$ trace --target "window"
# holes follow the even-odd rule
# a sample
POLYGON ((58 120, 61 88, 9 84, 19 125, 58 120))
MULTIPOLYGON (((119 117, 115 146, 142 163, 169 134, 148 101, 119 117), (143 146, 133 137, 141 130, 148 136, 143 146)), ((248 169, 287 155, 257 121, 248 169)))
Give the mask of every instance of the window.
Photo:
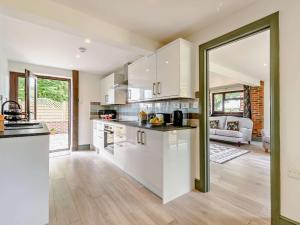
POLYGON ((231 92, 213 93, 212 96, 212 102, 213 100, 212 109, 212 114, 215 115, 227 114, 242 115, 243 111, 244 105, 243 106, 244 95, 243 91, 233 91, 231 92))

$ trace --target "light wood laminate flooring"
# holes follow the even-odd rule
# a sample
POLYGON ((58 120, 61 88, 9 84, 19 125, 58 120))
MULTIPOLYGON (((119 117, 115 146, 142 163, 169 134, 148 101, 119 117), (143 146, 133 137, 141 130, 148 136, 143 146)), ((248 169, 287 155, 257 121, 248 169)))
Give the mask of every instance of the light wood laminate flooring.
POLYGON ((261 148, 254 145, 243 145, 242 149, 250 149, 251 153, 242 156, 224 164, 211 163, 211 192, 206 194, 195 191, 187 194, 165 205, 162 204, 160 199, 152 193, 115 166, 102 158, 94 152, 89 151, 75 152, 69 155, 50 158, 50 225, 180 225, 270 225, 270 189, 269 154, 265 153, 261 148))

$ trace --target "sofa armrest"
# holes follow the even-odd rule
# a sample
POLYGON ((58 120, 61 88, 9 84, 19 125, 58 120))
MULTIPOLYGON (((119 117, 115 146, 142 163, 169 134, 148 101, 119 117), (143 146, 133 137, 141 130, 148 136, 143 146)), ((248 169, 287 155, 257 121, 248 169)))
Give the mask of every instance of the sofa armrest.
POLYGON ((246 141, 251 141, 252 139, 252 129, 245 128, 241 128, 240 131, 243 135, 243 139, 246 141))

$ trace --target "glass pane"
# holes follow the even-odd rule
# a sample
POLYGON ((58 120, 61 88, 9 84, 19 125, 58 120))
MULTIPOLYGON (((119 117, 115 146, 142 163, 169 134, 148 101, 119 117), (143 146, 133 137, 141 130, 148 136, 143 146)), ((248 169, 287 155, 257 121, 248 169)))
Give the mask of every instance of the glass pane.
POLYGON ((68 81, 50 79, 38 78, 37 83, 37 120, 46 123, 50 131, 50 151, 65 149, 69 149, 69 85, 68 81))
POLYGON ((20 105, 23 113, 24 111, 25 113, 25 77, 18 77, 18 102, 20 105))
POLYGON ((223 99, 223 95, 221 94, 214 94, 214 111, 219 111, 217 112, 223 111, 222 104, 223 99))
POLYGON ((32 119, 36 119, 35 116, 35 106, 36 90, 36 78, 32 76, 30 76, 29 79, 29 98, 30 104, 29 102, 30 110, 30 118, 32 119))
POLYGON ((244 96, 243 92, 233 92, 231 93, 226 93, 225 95, 225 99, 242 98, 243 98, 243 94, 244 96))
POLYGON ((243 108, 242 101, 240 100, 225 100, 224 105, 224 111, 227 112, 243 112, 243 108))

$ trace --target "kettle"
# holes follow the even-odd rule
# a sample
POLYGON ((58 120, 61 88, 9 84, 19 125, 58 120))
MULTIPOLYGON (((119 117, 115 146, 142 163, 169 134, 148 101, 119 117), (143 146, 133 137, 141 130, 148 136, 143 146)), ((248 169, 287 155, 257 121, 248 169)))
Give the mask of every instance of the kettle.
POLYGON ((174 112, 173 110, 173 125, 175 126, 182 127, 183 125, 183 112, 179 110, 175 110, 174 112))

